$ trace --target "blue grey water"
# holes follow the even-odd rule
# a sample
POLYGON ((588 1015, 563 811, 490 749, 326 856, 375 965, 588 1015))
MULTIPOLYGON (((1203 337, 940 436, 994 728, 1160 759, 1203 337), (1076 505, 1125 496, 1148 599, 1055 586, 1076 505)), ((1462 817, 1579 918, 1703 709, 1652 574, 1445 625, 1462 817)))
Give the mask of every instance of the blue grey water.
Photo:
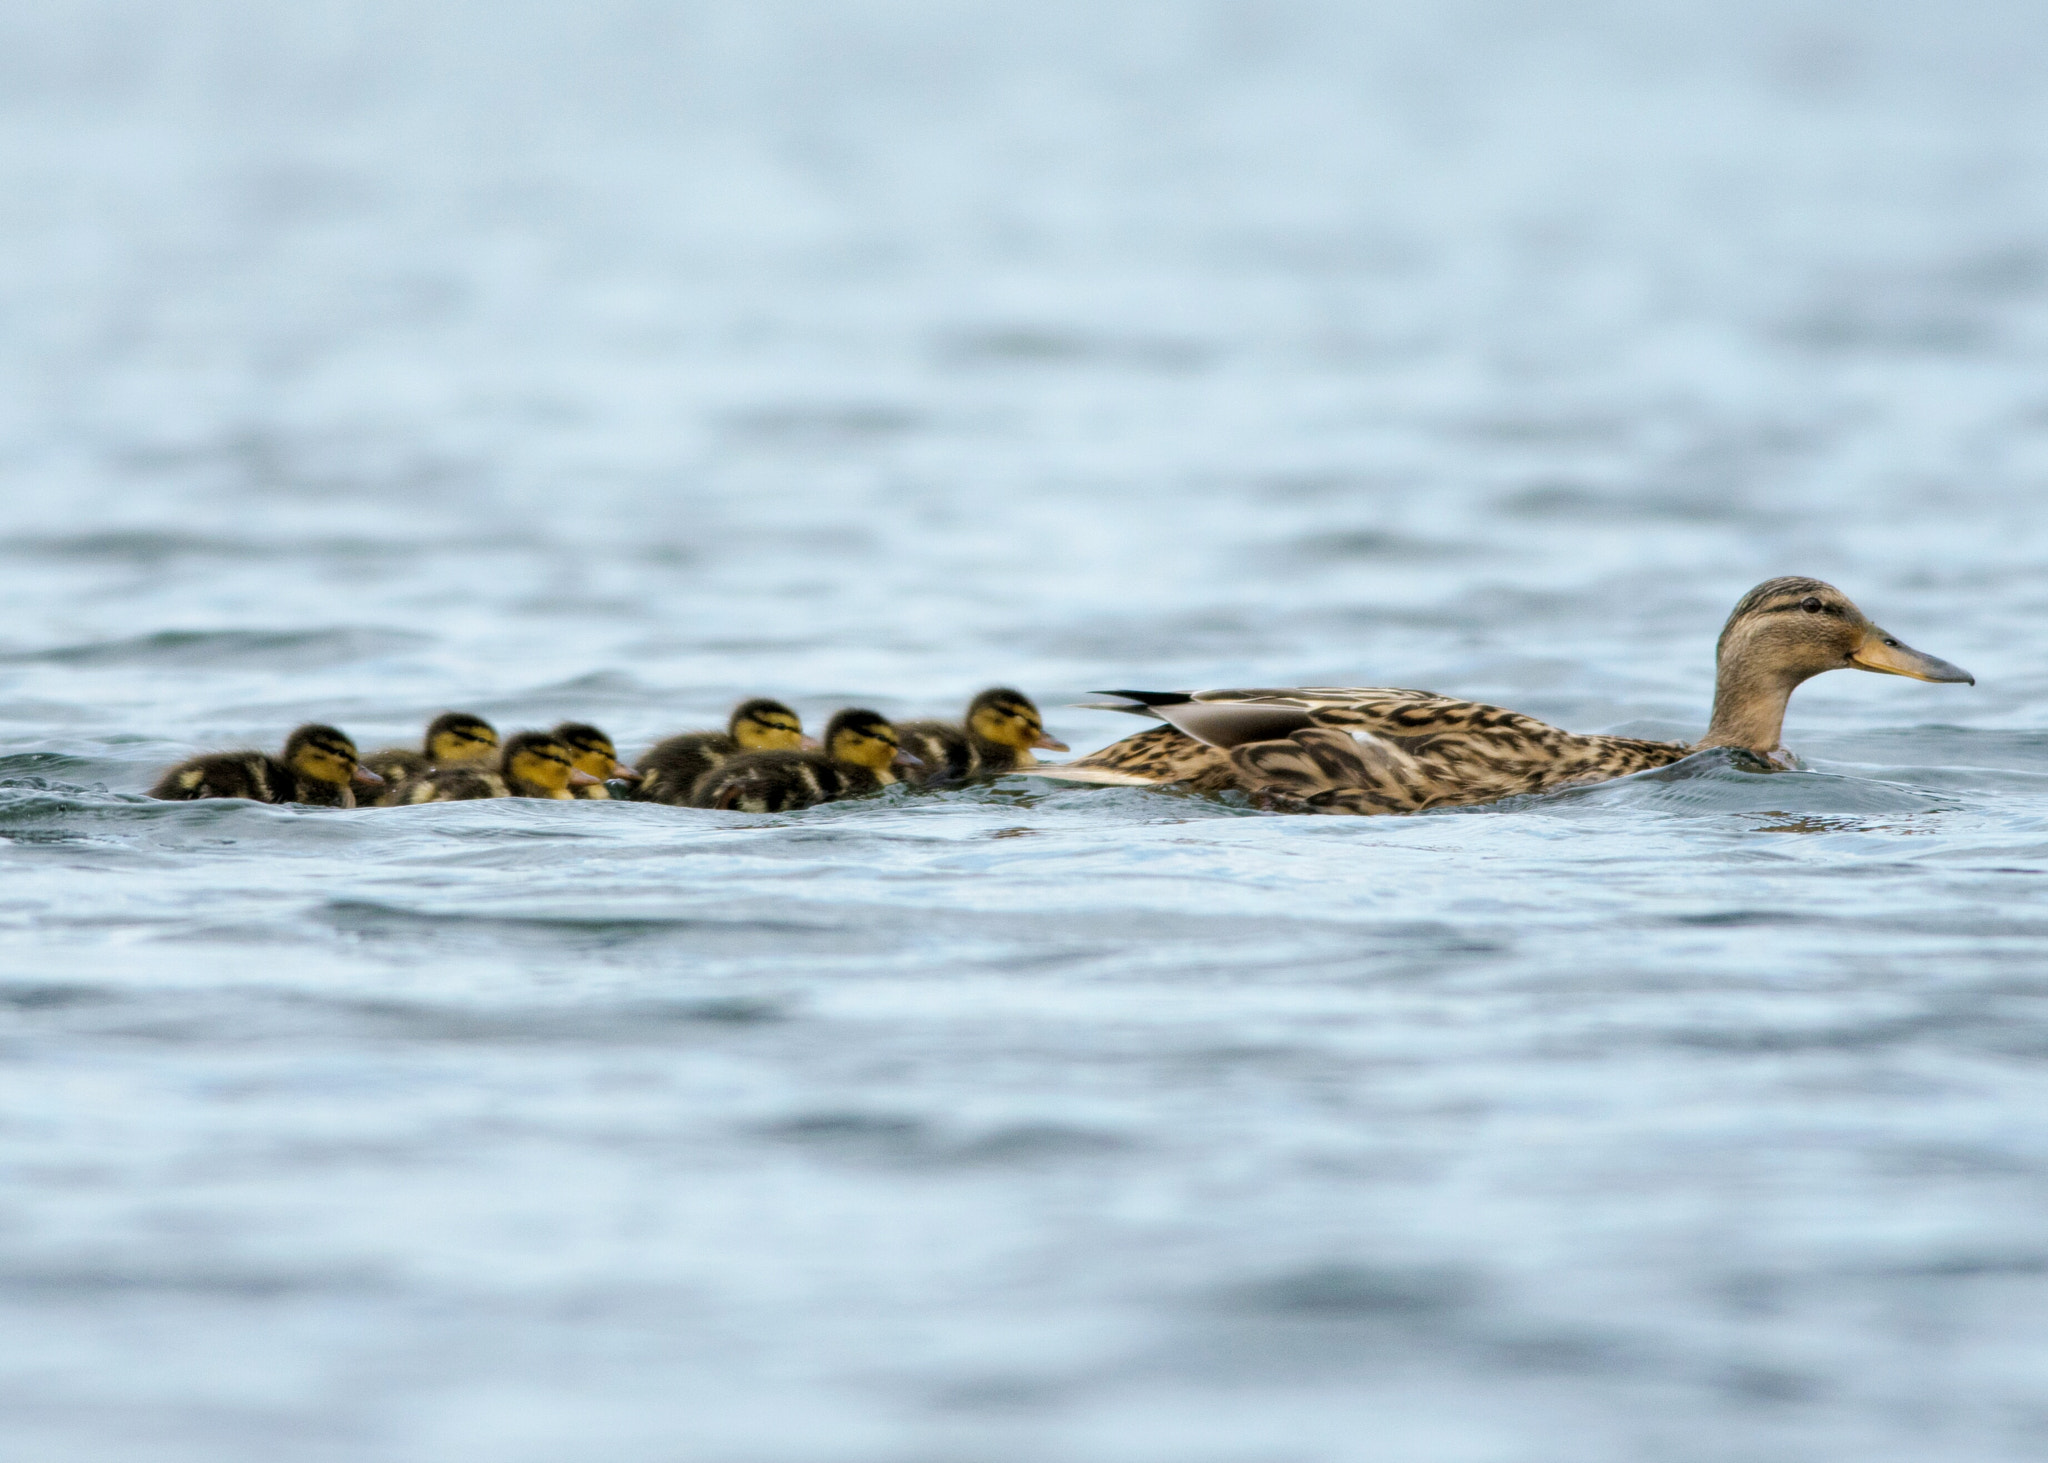
POLYGON ((0 21, 0 1451, 13 1463, 1640 1463, 1916 1463, 2048 1456, 2048 11, 2025 4, 1083 3, 263 3, 46 0, 0 21), (1722 761, 1501 807, 1400 819, 1287 818, 1169 793, 1003 782, 770 817, 528 801, 347 812, 143 800, 155 768, 325 718, 377 746, 458 705, 512 727, 588 717, 634 749, 755 694, 928 715, 1014 682, 1083 750, 1134 724, 1063 705, 1102 685, 1408 684, 1501 702, 1578 729, 1697 735, 1721 618, 1752 582, 1792 571, 1834 580, 1898 636, 1977 672, 1975 689, 1841 673, 1799 692, 1787 734, 1807 770, 1764 776, 1722 761))

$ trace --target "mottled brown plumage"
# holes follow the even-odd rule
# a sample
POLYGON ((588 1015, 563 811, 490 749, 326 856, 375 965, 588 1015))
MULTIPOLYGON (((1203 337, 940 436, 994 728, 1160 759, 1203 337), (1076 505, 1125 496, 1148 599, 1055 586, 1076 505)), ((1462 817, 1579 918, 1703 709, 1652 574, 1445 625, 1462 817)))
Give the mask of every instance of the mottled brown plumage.
POLYGON ((1142 705, 1116 707, 1161 716, 1170 725, 1138 734, 1063 767, 1037 770, 1078 781, 1185 785, 1196 791, 1244 790, 1263 805, 1295 811, 1367 814, 1421 811, 1606 780, 1669 764, 1706 747, 1730 746, 1769 756, 1779 750, 1785 709, 1792 690, 1816 673, 1851 667, 1933 681, 1971 681, 1965 671, 1904 646, 1869 621, 1840 591, 1818 580, 1790 577, 1761 584, 1737 603, 1718 645, 1715 707, 1707 736, 1696 744, 1570 733, 1514 711, 1425 692, 1385 688, 1310 688, 1121 694, 1142 705))

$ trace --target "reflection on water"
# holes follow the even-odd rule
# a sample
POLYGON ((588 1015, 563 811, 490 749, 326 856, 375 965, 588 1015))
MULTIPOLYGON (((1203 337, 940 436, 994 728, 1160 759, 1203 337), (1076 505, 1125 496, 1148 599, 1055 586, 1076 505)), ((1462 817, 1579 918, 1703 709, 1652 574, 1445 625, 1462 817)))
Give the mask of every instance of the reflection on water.
POLYGON ((2039 564, 2048 548, 2043 19, 2009 4, 1599 9, 1478 0, 1408 13, 1333 4, 853 5, 174 7, 66 0, 0 20, 0 473, 0 1053, 10 1080, 0 1135, 0 1417, 21 1456, 137 1460, 1349 1460, 1944 1460, 2040 1455, 2048 1252, 2039 1235, 2048 753, 2039 564), (592 718, 630 749, 773 694, 817 724, 838 705, 952 715, 983 685, 1021 684, 1082 749, 1132 724, 1063 705, 1098 686, 1394 683, 1495 700, 1576 728, 1697 736, 1721 618, 1751 583, 1791 571, 1833 579, 1904 640, 1972 667, 1976 689, 1832 674, 1797 693, 1790 772, 1718 751, 1617 783, 1409 819, 1270 818, 1229 799, 1005 781, 766 819, 620 804, 481 803, 342 812, 144 801, 153 771, 200 746, 267 745, 310 718, 383 746, 454 705, 513 728, 592 718))

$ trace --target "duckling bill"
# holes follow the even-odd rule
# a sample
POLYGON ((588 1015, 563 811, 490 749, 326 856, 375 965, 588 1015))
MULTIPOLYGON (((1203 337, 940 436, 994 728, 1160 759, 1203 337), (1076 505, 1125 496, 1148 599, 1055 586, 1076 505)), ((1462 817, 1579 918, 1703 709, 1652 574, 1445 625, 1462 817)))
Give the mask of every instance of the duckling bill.
POLYGON ((277 757, 255 751, 214 753, 193 758, 166 771, 148 795, 163 800, 238 798, 273 804, 295 803, 346 808, 357 806, 353 786, 376 787, 383 781, 375 772, 359 764, 356 746, 342 731, 324 724, 307 724, 292 732, 277 757))
POLYGON ((1018 690, 999 687, 980 692, 970 703, 961 723, 921 720, 897 724, 903 745, 923 764, 910 778, 922 785, 933 786, 998 775, 1036 765, 1032 749, 1066 751, 1068 746, 1047 734, 1038 708, 1018 690))
POLYGON ((792 811, 878 791, 898 781, 898 769, 918 766, 916 756, 903 750, 895 727, 877 712, 850 708, 837 714, 827 726, 822 751, 777 750, 735 755, 700 778, 691 795, 690 806, 757 813, 792 811))

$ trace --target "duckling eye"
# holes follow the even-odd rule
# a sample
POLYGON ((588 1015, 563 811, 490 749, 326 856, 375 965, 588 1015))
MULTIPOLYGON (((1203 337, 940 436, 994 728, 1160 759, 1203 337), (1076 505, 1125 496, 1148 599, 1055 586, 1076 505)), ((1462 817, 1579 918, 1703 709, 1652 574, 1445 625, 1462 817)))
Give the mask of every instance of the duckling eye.
POLYGON ((1805 613, 1814 614, 1821 613, 1824 607, 1821 601, 1816 597, 1809 596, 1801 603, 1800 607, 1805 613))

